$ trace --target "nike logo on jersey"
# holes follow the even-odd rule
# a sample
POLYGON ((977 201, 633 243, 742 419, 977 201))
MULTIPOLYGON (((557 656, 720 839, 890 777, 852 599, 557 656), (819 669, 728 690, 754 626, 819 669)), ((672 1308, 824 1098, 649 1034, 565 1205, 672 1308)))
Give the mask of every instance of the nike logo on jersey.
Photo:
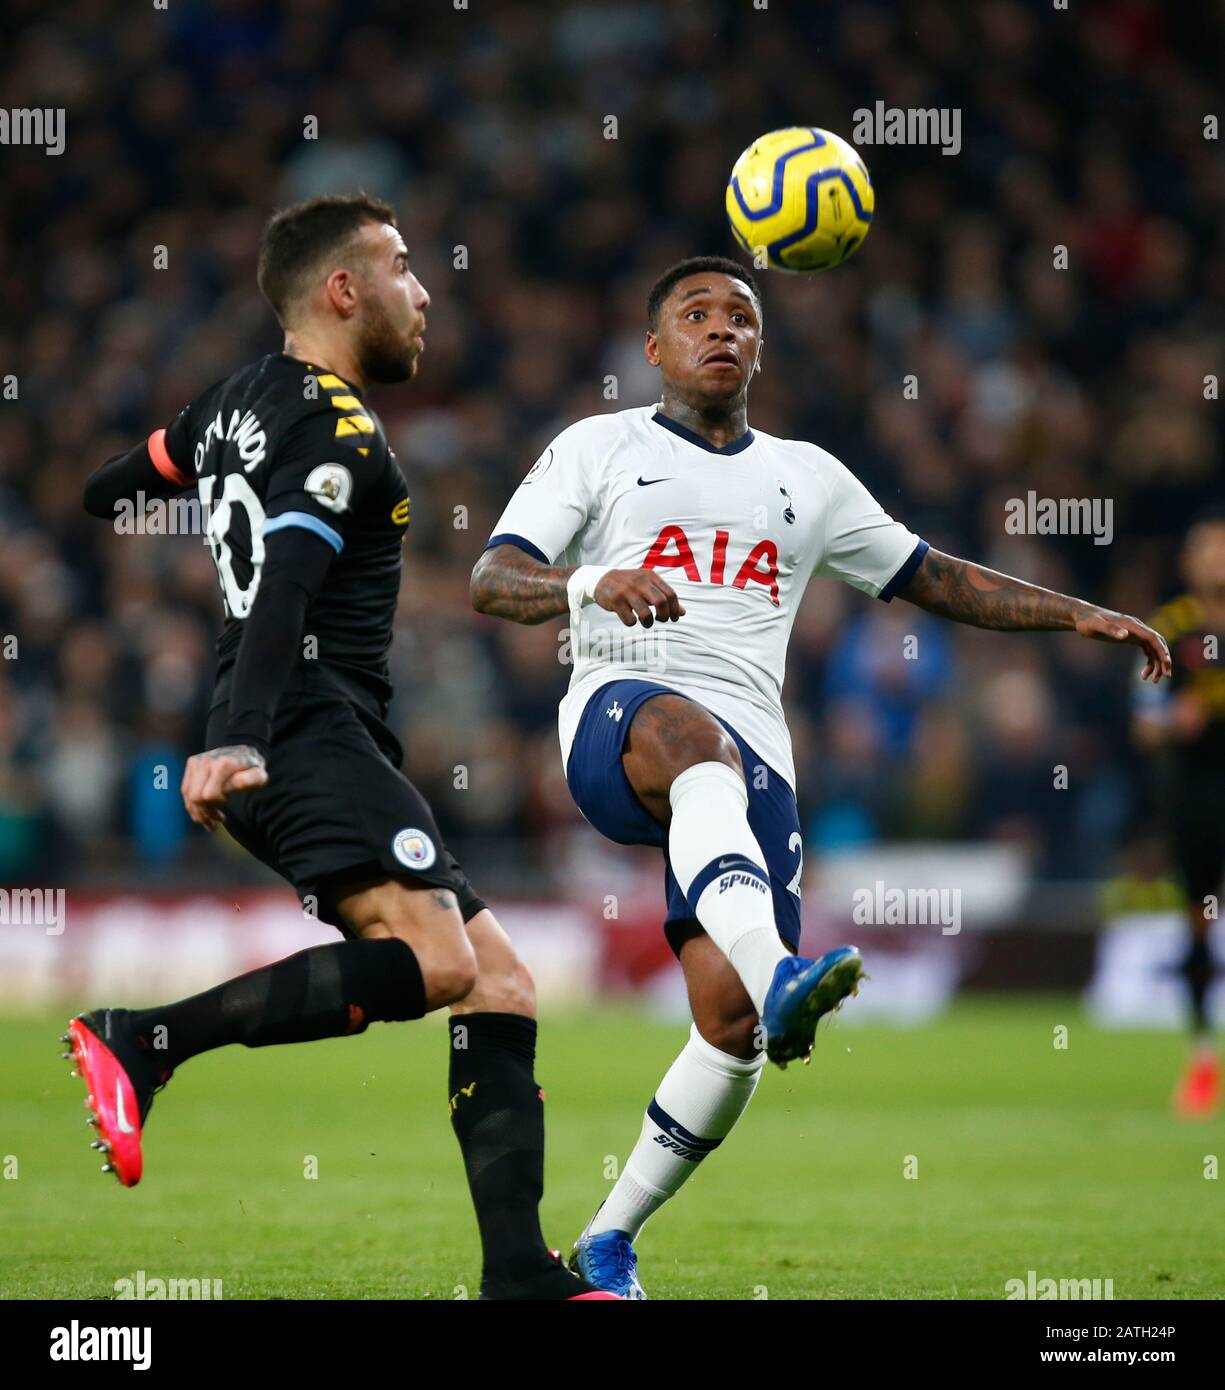
POLYGON ((135 1134, 135 1128, 128 1122, 125 1114, 122 1082, 116 1079, 116 1105, 117 1127, 122 1134, 135 1134))
POLYGON ((662 478, 649 480, 645 480, 640 476, 637 481, 638 486, 649 486, 659 482, 675 480, 671 478, 662 478))

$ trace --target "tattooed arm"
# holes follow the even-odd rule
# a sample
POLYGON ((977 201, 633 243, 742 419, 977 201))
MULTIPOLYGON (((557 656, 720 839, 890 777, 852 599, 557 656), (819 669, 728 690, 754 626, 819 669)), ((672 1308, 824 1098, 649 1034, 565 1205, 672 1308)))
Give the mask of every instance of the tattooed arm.
MULTIPOLYGON (((475 564, 470 583, 470 598, 476 611, 525 624, 537 624, 569 613, 567 586, 575 568, 547 565, 513 544, 505 543, 486 549, 475 564)), ((594 592, 594 603, 617 614, 624 625, 650 628, 655 621, 677 620, 685 613, 674 590, 651 569, 610 570, 599 579, 594 592)))
POLYGON ((1097 607, 1077 598, 1061 595, 929 548, 910 580, 898 590, 898 596, 933 614, 978 627, 1003 631, 1034 630, 1073 630, 1085 638, 1136 645, 1143 651, 1147 661, 1140 677, 1158 683, 1163 675, 1169 678, 1172 669, 1168 646, 1159 634, 1135 618, 1097 607))
POLYGON ((483 551, 472 572, 470 583, 470 598, 476 611, 525 624, 536 624, 568 612, 567 582, 573 573, 573 568, 546 565, 515 545, 502 544, 483 551))

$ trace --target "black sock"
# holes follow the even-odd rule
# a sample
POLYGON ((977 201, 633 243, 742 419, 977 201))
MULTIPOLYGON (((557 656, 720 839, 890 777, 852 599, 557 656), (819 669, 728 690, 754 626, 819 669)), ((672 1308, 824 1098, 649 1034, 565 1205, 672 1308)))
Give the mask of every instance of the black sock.
POLYGON ((487 1294, 517 1285, 556 1267, 540 1231, 538 1208, 543 1192, 544 1141, 543 1096, 533 1076, 537 1024, 532 1018, 508 1013, 477 1013, 451 1017, 450 1114, 462 1152, 481 1237, 483 1256, 482 1291, 487 1294))
POLYGON ((370 1022, 419 1018, 425 1013, 425 989, 417 958, 406 942, 390 939, 352 940, 311 948, 176 1003, 131 1013, 131 1022, 148 1047, 173 1069, 196 1054, 235 1042, 253 1047, 315 1040, 363 1032, 370 1022))
POLYGON ((1211 956, 1208 942, 1205 938, 1198 936, 1193 940, 1183 964, 1183 973, 1190 998, 1192 1028, 1197 1039, 1205 1037, 1209 1031, 1206 1003, 1207 995, 1213 973, 1211 956))

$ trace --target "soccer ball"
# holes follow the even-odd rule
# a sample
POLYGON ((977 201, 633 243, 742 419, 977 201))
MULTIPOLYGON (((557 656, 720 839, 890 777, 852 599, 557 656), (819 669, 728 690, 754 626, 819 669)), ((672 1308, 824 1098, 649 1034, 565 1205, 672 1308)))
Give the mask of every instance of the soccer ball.
POLYGON ((874 191, 866 166, 853 146, 830 131, 808 127, 790 127, 759 136, 737 159, 726 190, 726 211, 733 235, 746 253, 773 268, 794 273, 812 273, 838 265, 857 250, 870 228, 874 207, 874 191))

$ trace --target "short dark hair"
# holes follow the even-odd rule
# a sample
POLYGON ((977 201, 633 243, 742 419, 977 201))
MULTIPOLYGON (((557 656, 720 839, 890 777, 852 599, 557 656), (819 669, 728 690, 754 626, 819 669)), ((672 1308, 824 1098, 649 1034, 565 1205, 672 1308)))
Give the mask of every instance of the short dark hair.
POLYGON ((752 274, 736 261, 728 257, 715 255, 689 257, 673 265, 658 278, 650 290, 647 303, 648 326, 652 332, 657 331, 660 310, 672 289, 679 281, 692 275, 704 273, 720 273, 740 280, 750 288, 760 311, 761 305, 760 289, 752 274))
POLYGON ((397 225, 393 207, 361 191, 353 194, 318 196, 277 211, 268 221, 262 234, 257 279, 259 287, 282 325, 293 304, 308 287, 311 278, 329 258, 337 256, 368 222, 397 225))

